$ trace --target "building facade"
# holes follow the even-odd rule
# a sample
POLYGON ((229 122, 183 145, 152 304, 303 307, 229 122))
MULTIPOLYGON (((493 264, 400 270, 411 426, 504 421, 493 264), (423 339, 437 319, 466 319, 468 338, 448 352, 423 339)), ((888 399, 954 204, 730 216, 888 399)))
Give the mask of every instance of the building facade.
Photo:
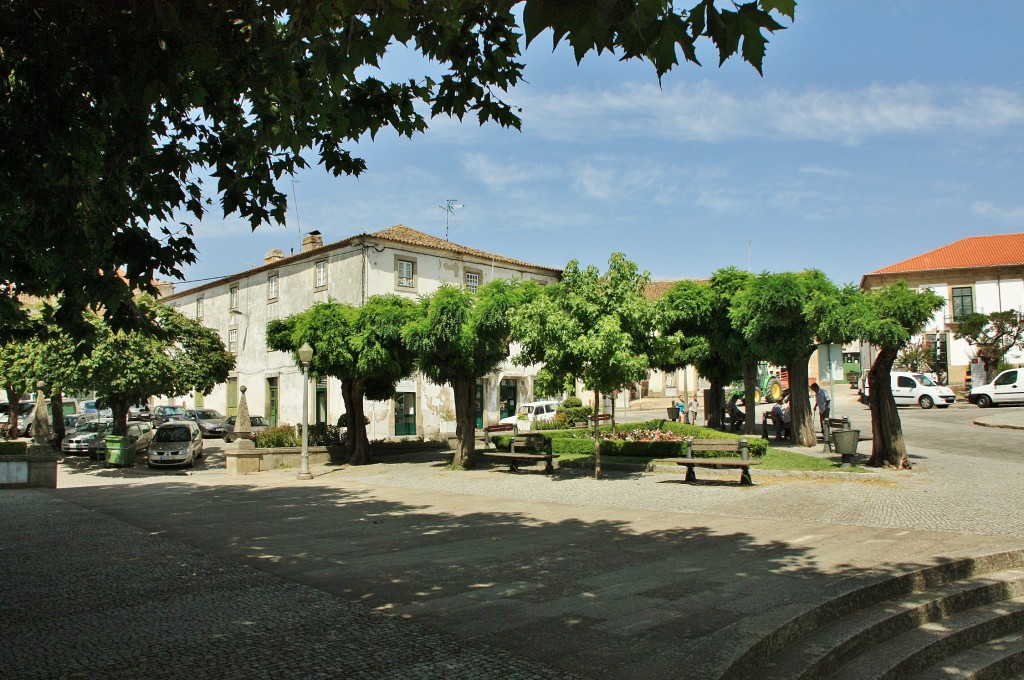
MULTIPOLYGON (((968 237, 918 256, 864 275, 861 281, 861 289, 870 290, 903 280, 912 288, 932 290, 946 300, 946 306, 936 313, 922 335, 914 341, 923 341, 936 355, 938 363, 937 372, 945 372, 951 385, 962 385, 969 372, 974 353, 967 341, 954 339, 958 318, 973 312, 987 314, 995 312, 1024 309, 1024 233, 999 235, 968 237)), ((1024 353, 1013 351, 1006 358, 1007 363, 1016 364, 1024 363, 1024 353)), ((874 354, 867 347, 865 361, 872 359, 874 354)))
MULTIPOLYGON (((358 306, 372 295, 391 293, 414 299, 431 293, 444 284, 462 285, 471 291, 495 279, 529 279, 545 285, 559 280, 560 270, 524 262, 463 246, 400 225, 324 245, 320 232, 306 234, 299 253, 287 256, 277 248, 267 253, 264 265, 165 297, 167 303, 222 334, 225 346, 237 356, 236 367, 226 382, 205 397, 196 393, 173 398, 174 403, 215 408, 229 415, 236 413, 241 386, 245 386, 249 413, 263 415, 276 424, 300 424, 302 417, 303 376, 290 354, 267 349, 266 323, 306 310, 315 303, 333 300, 358 306)), ((435 438, 454 431, 454 404, 451 387, 434 385, 417 373, 399 382, 397 398, 387 402, 365 402, 370 440, 409 436, 435 438)), ((518 403, 532 400, 536 367, 520 367, 507 363, 477 383, 477 420, 480 427, 514 413, 518 403)), ((309 386, 310 422, 335 424, 344 411, 339 381, 332 378, 309 386)))

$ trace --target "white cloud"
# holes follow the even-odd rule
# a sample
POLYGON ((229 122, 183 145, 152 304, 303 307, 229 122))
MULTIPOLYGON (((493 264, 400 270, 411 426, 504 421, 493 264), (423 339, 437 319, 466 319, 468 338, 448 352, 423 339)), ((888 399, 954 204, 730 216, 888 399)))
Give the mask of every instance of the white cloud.
POLYGON ((754 138, 774 141, 811 140, 842 144, 856 144, 875 137, 912 134, 997 134, 1008 129, 1024 126, 1024 98, 1018 92, 992 87, 970 88, 935 88, 911 83, 899 85, 875 85, 857 90, 822 89, 799 91, 772 89, 761 95, 738 96, 706 81, 698 84, 661 89, 652 85, 625 85, 615 90, 592 91, 576 89, 557 94, 537 94, 523 87, 515 93, 524 110, 524 130, 550 139, 579 143, 652 137, 675 141, 720 142, 754 138))
POLYGON ((974 213, 980 216, 990 218, 1013 225, 1019 225, 1024 224, 1024 206, 1006 208, 1008 207, 998 206, 990 202, 983 202, 979 201, 972 204, 972 209, 974 213))
POLYGON ((517 186, 551 179, 558 176, 558 170, 549 165, 525 163, 513 163, 498 161, 484 154, 478 153, 467 153, 462 156, 462 165, 464 170, 482 182, 489 188, 496 191, 503 191, 513 186, 517 186))

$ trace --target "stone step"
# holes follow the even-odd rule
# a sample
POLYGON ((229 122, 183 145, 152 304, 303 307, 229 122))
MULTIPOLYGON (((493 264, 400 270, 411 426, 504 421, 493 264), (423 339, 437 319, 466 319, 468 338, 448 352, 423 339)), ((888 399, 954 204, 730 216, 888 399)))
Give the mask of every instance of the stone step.
POLYGON ((856 580, 865 584, 853 587, 838 581, 834 593, 820 593, 815 599, 805 603, 795 602, 790 606, 774 608, 713 635, 713 644, 735 657, 719 676, 721 680, 740 680, 761 675, 776 656, 785 653, 787 649, 801 647, 805 638, 817 630, 867 607, 943 587, 952 582, 1002 571, 1024 568, 1024 550, 1013 550, 950 560, 895 576, 889 575, 879 578, 868 573, 856 580))
POLYGON ((914 676, 912 680, 992 680, 1003 678, 1024 677, 1024 633, 1017 633, 993 640, 944 659, 939 663, 914 676))
POLYGON ((1010 598, 1024 596, 1024 569, 1010 569, 956 581, 923 591, 869 605, 820 627, 802 638, 799 643, 766 661, 759 674, 764 680, 823 677, 832 669, 852 659, 871 647, 926 623, 936 621, 953 613, 1010 598))
POLYGON ((946 658, 1000 637, 1017 634, 1024 631, 1024 597, 1018 597, 955 613, 938 621, 926 623, 867 650, 854 660, 837 669, 830 677, 840 680, 871 678, 886 679, 907 678, 932 666, 942 664, 946 658))

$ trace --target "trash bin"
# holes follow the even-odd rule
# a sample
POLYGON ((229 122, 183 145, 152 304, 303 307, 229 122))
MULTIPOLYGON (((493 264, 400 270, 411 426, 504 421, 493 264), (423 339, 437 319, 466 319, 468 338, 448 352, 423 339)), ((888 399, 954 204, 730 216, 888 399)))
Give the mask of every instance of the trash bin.
POLYGON ((130 449, 128 438, 123 436, 106 435, 105 439, 106 451, 106 457, 105 461, 107 465, 128 466, 133 466, 135 462, 129 455, 130 449))
POLYGON ((678 407, 673 406, 671 407, 667 407, 667 416, 669 420, 674 421, 678 421, 679 417, 679 413, 678 407))
POLYGON ((831 436, 835 451, 842 456, 842 465, 846 467, 850 466, 856 453, 860 431, 851 429, 849 430, 836 430, 831 432, 831 436))

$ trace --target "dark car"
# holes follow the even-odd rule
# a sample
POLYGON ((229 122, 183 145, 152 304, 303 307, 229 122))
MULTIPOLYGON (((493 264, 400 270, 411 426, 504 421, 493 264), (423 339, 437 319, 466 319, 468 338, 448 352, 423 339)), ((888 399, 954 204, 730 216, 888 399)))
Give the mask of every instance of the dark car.
MULTIPOLYGON (((270 428, 270 423, 263 416, 253 415, 250 418, 250 430, 247 438, 251 440, 255 438, 256 433, 263 431, 270 428)), ((230 416, 225 421, 223 438, 225 442, 229 443, 239 438, 239 435, 234 432, 234 428, 236 420, 236 416, 230 416)))
POLYGON ((224 416, 217 411, 212 409, 189 409, 185 411, 185 419, 191 420, 198 425, 204 437, 221 437, 224 433, 224 416))
POLYGON ((154 427, 166 422, 186 419, 185 411, 181 406, 167 405, 161 405, 155 407, 152 411, 151 420, 154 427))

